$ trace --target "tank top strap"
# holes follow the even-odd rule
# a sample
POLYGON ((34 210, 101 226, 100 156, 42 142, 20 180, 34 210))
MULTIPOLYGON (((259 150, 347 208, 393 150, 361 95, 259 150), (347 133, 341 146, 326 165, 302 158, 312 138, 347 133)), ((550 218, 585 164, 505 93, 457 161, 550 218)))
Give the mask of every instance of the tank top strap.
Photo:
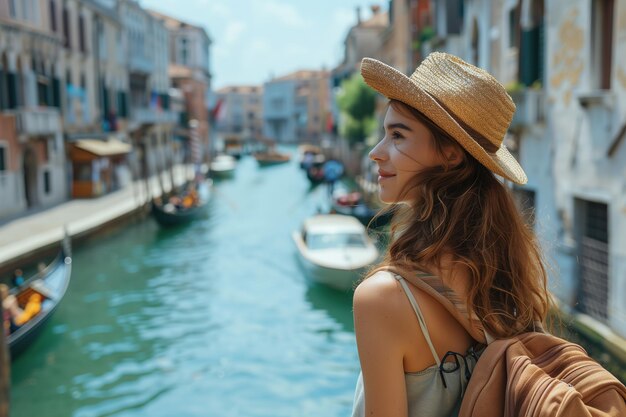
POLYGON ((418 303, 410 289, 405 279, 401 276, 397 274, 393 273, 394 278, 399 282, 404 290, 417 317, 420 327, 428 345, 434 358, 438 367, 441 363, 433 344, 431 340, 425 320, 418 303))

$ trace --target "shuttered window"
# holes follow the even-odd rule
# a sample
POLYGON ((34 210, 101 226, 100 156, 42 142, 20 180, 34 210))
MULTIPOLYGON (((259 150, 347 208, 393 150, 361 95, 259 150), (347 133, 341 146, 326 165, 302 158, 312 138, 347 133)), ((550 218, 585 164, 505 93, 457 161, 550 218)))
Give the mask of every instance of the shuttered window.
POLYGON ((580 310, 601 321, 606 321, 608 317, 608 259, 609 238, 608 233, 608 208, 606 204, 585 201, 583 205, 583 213, 584 223, 579 245, 580 288, 579 305, 580 310))

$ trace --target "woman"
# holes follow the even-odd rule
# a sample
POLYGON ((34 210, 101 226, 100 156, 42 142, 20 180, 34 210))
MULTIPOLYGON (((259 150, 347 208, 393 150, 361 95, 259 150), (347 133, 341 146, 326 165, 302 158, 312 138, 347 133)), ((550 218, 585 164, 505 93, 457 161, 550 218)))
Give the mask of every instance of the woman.
POLYGON ((448 54, 434 53, 426 58, 410 78, 381 62, 365 57, 360 70, 367 84, 390 99, 384 123, 384 136, 370 153, 370 157, 379 167, 380 200, 398 208, 392 225, 390 242, 385 259, 354 291, 355 330, 362 371, 357 387, 353 415, 373 417, 436 416, 456 416, 466 386, 477 359, 476 346, 486 342, 486 337, 501 338, 523 332, 544 321, 549 307, 546 274, 540 250, 533 234, 522 219, 507 188, 497 176, 519 184, 527 183, 526 175, 502 142, 516 108, 500 83, 486 72, 448 54))

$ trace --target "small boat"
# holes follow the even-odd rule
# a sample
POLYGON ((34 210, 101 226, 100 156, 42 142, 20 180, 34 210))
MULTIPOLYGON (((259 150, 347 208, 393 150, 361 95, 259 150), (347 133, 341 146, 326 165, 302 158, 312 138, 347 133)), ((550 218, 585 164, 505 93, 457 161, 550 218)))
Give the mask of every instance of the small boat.
POLYGON ((303 144, 298 147, 298 152, 300 163, 300 169, 307 170, 315 164, 321 165, 325 161, 325 157, 322 152, 321 148, 317 146, 308 144, 303 144))
POLYGON ((240 136, 236 135, 229 135, 224 138, 224 153, 229 156, 231 156, 236 159, 240 159, 244 152, 244 141, 240 136))
POLYGON ((259 152, 255 153, 254 156, 260 166, 267 166, 279 164, 289 162, 291 158, 290 154, 281 153, 277 151, 273 150, 267 150, 269 151, 259 152))
MULTIPOLYGON (((161 226, 168 227, 177 226, 187 224, 198 218, 203 214, 207 201, 206 199, 202 197, 203 194, 202 190, 197 190, 198 196, 195 204, 188 207, 182 207, 169 202, 164 204, 160 199, 154 199, 152 202, 152 214, 155 219, 161 226)), ((185 196, 176 196, 176 198, 183 199, 185 196)))
POLYGON ((29 301, 32 295, 37 294, 41 297, 41 310, 16 330, 9 334, 7 341, 12 359, 16 357, 21 353, 34 341, 57 308, 64 296, 69 285, 71 274, 71 250, 69 238, 65 237, 60 252, 52 262, 44 269, 26 281, 18 288, 14 288, 10 291, 17 298, 19 306, 24 308, 29 301))
POLYGON ((210 175, 214 178, 231 178, 234 174, 237 161, 234 156, 228 155, 217 155, 210 164, 210 169, 209 167, 210 175))
POLYGON ((376 261, 379 256, 379 252, 372 240, 367 235, 365 227, 354 217, 334 214, 312 216, 303 223, 302 230, 293 232, 292 236, 298 250, 300 260, 306 270, 307 274, 312 280, 340 290, 351 290, 366 268, 376 261))
POLYGON ((364 225, 374 228, 385 226, 391 221, 392 215, 391 211, 386 211, 378 215, 379 210, 369 206, 363 199, 361 192, 350 192, 334 197, 331 203, 331 212, 355 217, 360 222, 364 225))

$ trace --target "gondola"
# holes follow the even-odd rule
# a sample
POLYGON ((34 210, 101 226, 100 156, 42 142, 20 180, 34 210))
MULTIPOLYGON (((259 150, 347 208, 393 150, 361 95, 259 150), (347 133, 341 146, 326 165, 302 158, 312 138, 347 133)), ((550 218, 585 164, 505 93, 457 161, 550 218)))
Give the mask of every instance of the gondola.
MULTIPOLYGON (((169 203, 163 203, 164 199, 160 198, 156 198, 152 200, 151 211, 154 218, 162 227, 172 227, 185 225, 202 216, 209 200, 209 189, 212 182, 209 178, 202 181, 195 181, 191 184, 186 185, 181 189, 189 189, 190 185, 197 194, 194 205, 187 207, 182 207, 169 203)), ((182 200, 185 196, 182 194, 173 194, 182 200)), ((171 196, 164 201, 171 201, 171 196)))
POLYGON ((57 308, 64 296, 69 285, 71 273, 71 247, 68 236, 63 240, 61 250, 57 256, 46 268, 29 279, 18 288, 13 288, 11 292, 16 296, 19 306, 24 307, 32 294, 38 294, 42 297, 41 311, 9 335, 7 341, 12 359, 16 357, 21 353, 34 341, 57 308))
POLYGON ((154 201, 152 203, 152 213, 154 218, 161 226, 170 227, 187 224, 200 217, 204 209, 205 203, 201 203, 195 206, 183 209, 178 209, 168 210, 168 208, 154 201))
POLYGON ((280 153, 272 150, 273 151, 262 152, 258 152, 254 154, 254 158, 255 158, 259 166, 263 167, 275 165, 285 163, 290 161, 291 157, 289 154, 284 153, 280 153))

